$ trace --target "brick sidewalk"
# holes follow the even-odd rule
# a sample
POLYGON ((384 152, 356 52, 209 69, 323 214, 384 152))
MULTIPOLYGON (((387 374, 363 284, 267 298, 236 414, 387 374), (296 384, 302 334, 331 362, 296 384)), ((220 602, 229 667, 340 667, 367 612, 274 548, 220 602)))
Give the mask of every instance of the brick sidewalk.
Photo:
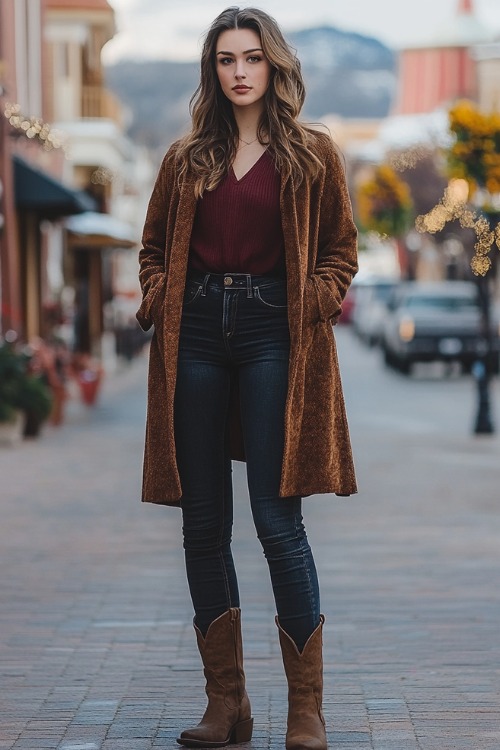
MULTIPOLYGON (((500 586, 500 486, 499 437, 478 440, 457 429, 462 417, 444 411, 441 385, 408 383, 393 375, 388 388, 375 360, 340 331, 339 341, 348 354, 343 369, 361 490, 356 499, 317 498, 305 501, 305 518, 319 570, 325 616, 325 709, 331 750, 498 750, 500 746, 500 586), (413 416, 400 424, 387 413, 386 423, 376 416, 381 403, 407 399, 406 388, 414 400, 423 397, 413 416), (438 427, 427 428, 438 412, 438 427)), ((138 503, 144 420, 144 362, 140 360, 108 381, 100 404, 90 412, 73 405, 67 425, 12 450, 0 450, 1 501, 0 556, 0 750, 147 750, 173 748, 179 730, 201 718, 204 696, 183 565, 179 511, 138 503)), ((235 464, 237 504, 234 551, 241 589, 247 679, 255 720, 253 750, 284 748, 286 694, 267 567, 253 530, 246 497, 244 467, 235 464)), ((467 397, 469 384, 458 380, 443 386, 455 398, 467 397)))

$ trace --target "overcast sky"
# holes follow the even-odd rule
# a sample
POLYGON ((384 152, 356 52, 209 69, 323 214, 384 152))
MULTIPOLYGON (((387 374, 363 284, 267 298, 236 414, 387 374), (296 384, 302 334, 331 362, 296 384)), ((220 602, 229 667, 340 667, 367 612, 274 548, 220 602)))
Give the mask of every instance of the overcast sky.
MULTIPOLYGON (((445 29, 456 12, 459 0, 271 0, 239 2, 235 0, 224 2, 193 0, 109 0, 116 12, 118 34, 105 47, 105 60, 112 63, 121 58, 162 58, 178 60, 198 59, 200 49, 200 41, 211 22, 222 10, 230 5, 248 6, 253 5, 265 10, 275 17, 285 31, 325 24, 373 36, 394 48, 430 41, 439 31, 445 29)), ((477 15, 480 21, 500 39, 500 0, 474 0, 477 15)))

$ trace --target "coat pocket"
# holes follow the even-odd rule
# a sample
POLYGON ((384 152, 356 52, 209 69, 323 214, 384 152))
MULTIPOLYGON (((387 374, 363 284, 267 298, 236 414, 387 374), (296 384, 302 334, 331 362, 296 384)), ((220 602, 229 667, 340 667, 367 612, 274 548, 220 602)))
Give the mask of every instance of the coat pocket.
POLYGON ((148 331, 154 323, 156 315, 163 301, 166 278, 166 274, 162 274, 158 281, 152 286, 144 296, 140 306, 136 314, 136 318, 139 324, 144 331, 148 331))
POLYGON ((329 283, 319 276, 314 274, 307 279, 306 290, 308 283, 311 287, 309 294, 315 298, 312 306, 314 318, 311 322, 330 322, 335 323, 341 311, 341 307, 339 302, 332 290, 333 282, 329 283))

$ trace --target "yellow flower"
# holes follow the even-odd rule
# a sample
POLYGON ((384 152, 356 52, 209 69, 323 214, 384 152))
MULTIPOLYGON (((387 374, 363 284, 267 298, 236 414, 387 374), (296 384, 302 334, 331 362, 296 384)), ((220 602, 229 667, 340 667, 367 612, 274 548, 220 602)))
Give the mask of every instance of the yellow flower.
POLYGON ((375 169, 372 178, 360 185, 357 194, 358 215, 361 223, 365 229, 375 231, 382 235, 398 236, 404 232, 408 225, 412 210, 412 201, 408 185, 401 180, 391 166, 384 164, 375 169))
POLYGON ((482 187, 488 186, 490 193, 493 186, 497 190, 497 184, 499 176, 497 170, 500 163, 500 115, 496 113, 488 114, 480 112, 473 103, 467 100, 458 101, 449 111, 449 126, 456 139, 448 151, 448 165, 450 176, 465 178, 472 184, 482 187))

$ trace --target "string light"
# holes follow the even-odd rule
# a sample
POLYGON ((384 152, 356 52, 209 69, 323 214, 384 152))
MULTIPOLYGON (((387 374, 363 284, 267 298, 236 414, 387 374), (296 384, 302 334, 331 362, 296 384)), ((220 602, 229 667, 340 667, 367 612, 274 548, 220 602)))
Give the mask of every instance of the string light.
POLYGON ((476 235, 476 242, 474 246, 475 253, 470 263, 473 273, 478 276, 485 276, 492 264, 488 254, 495 242, 500 251, 500 223, 492 230, 486 217, 480 216, 469 208, 463 200, 457 200, 456 195, 452 189, 447 188, 441 201, 432 209, 427 214, 418 216, 415 223, 416 230, 421 233, 425 232, 434 233, 442 230, 447 222, 457 219, 462 228, 472 229, 476 235))
POLYGON ((20 104, 6 102, 4 110, 4 115, 12 128, 31 140, 37 139, 46 151, 61 149, 65 152, 65 145, 62 134, 54 129, 40 118, 35 116, 28 117, 22 113, 20 104))
MULTIPOLYGON (((415 227, 419 233, 427 232, 434 234, 442 230, 449 221, 458 220, 462 228, 471 229, 475 232, 476 240, 474 247, 474 254, 469 265, 476 276, 485 276, 491 267, 492 263, 489 254, 494 245, 500 250, 500 222, 492 229, 487 218, 471 210, 466 203, 467 196, 458 195, 456 190, 460 183, 465 183, 464 176, 471 178, 465 167, 454 154, 457 159, 456 163, 461 165, 462 172, 457 171, 461 178, 452 180, 440 202, 426 214, 418 216, 415 222, 415 227)), ((414 168, 420 159, 425 157, 426 153, 422 147, 418 146, 411 149, 392 156, 390 161, 392 168, 398 171, 414 168)), ((476 194, 484 193, 486 197, 485 204, 495 205, 494 197, 483 189, 478 191, 475 184, 476 194)), ((495 182, 494 187, 499 184, 495 182)))
POLYGON ((103 185, 109 184, 113 181, 114 177, 114 173, 110 169, 103 167, 98 167, 91 175, 90 180, 92 184, 103 185))
POLYGON ((405 151, 391 154, 389 158, 389 163, 395 171, 404 171, 408 169, 412 169, 417 166, 418 162, 428 157, 431 152, 429 148, 423 145, 417 145, 405 151))

